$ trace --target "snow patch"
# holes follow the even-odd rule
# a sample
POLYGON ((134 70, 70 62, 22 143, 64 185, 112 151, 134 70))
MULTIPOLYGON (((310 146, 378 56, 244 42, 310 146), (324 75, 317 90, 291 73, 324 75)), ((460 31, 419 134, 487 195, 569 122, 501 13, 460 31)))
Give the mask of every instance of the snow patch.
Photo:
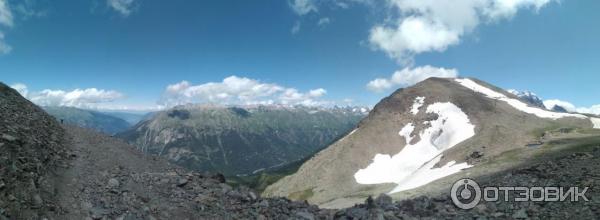
POLYGON ((359 128, 357 128, 353 130, 346 136, 349 136, 356 132, 358 129, 359 128))
POLYGON ((412 106, 411 111, 412 114, 415 115, 419 112, 419 108, 424 104, 424 101, 425 97, 416 97, 412 106))
POLYGON ((348 134, 343 137, 338 141, 340 141, 344 140, 353 134, 359 129, 357 128, 353 130, 348 134))
POLYGON ((588 117, 584 115, 579 114, 561 113, 549 111, 539 108, 529 106, 521 101, 516 99, 510 98, 503 94, 478 84, 470 79, 455 79, 459 84, 476 92, 481 93, 490 98, 502 101, 525 113, 532 114, 536 115, 537 117, 554 119, 554 120, 565 117, 573 117, 587 119, 588 117))
POLYGON ((466 163, 457 164, 453 161, 448 163, 442 167, 437 168, 433 168, 441 159, 443 152, 464 141, 475 135, 474 129, 475 127, 470 121, 468 117, 462 110, 452 103, 447 102, 445 103, 435 103, 428 106, 426 112, 437 114, 438 118, 429 122, 430 127, 423 130, 419 133, 420 141, 415 144, 409 144, 412 139, 410 135, 414 130, 415 126, 411 123, 406 124, 398 134, 406 138, 407 143, 404 148, 397 154, 392 156, 385 154, 376 154, 372 163, 365 168, 357 171, 354 176, 357 183, 364 184, 396 183, 398 186, 389 193, 393 193, 415 188, 460 171, 471 166, 466 163))
POLYGON ((412 139, 413 138, 409 135, 414 131, 415 125, 414 127, 412 123, 409 123, 401 129, 399 133, 399 135, 404 137, 406 141, 406 143, 410 143, 412 139))
POLYGON ((590 118, 590 119, 593 124, 593 128, 598 129, 600 129, 600 118, 590 118))

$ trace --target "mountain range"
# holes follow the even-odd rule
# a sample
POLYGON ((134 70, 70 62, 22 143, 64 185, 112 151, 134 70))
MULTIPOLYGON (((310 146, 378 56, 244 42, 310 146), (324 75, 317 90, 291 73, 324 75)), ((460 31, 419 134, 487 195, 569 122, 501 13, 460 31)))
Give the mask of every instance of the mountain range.
POLYGON ((117 135, 146 153, 161 156, 176 164, 195 170, 200 170, 220 172, 228 176, 238 176, 251 175, 262 170, 276 168, 302 159, 322 149, 339 137, 350 131, 369 111, 365 108, 340 107, 328 108, 297 106, 266 105, 250 106, 189 105, 175 107, 165 111, 158 112, 152 117, 117 135))
POLYGON ((124 131, 141 119, 142 115, 138 117, 134 116, 134 114, 111 112, 113 113, 106 113, 90 110, 86 110, 73 107, 55 106, 43 106, 42 108, 48 113, 54 117, 59 121, 66 123, 73 124, 81 127, 94 129, 101 132, 112 135, 124 131), (122 119, 126 117, 129 121, 122 119))

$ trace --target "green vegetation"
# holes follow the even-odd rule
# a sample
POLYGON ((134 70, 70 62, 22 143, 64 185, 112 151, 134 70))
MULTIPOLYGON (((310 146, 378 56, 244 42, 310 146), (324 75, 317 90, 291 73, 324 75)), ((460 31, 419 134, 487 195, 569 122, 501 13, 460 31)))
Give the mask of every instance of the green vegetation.
POLYGON ((303 107, 260 106, 244 108, 240 107, 206 106, 182 106, 158 113, 153 118, 140 123, 133 128, 117 135, 148 153, 164 156, 173 162, 194 170, 220 172, 229 177, 232 183, 244 183, 259 189, 291 172, 283 171, 275 171, 287 165, 311 156, 354 128, 365 115, 350 108, 334 108, 330 109, 303 107), (268 172, 260 172, 264 168, 268 172))
POLYGON ((313 196, 314 195, 313 188, 309 189, 308 189, 291 193, 288 197, 288 198, 292 200, 299 201, 307 200, 313 196))

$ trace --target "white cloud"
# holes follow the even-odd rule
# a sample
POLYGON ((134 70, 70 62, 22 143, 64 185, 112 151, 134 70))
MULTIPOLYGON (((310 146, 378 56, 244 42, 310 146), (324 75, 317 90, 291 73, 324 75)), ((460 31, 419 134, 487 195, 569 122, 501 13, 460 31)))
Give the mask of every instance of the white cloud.
POLYGON ((134 5, 134 0, 107 0, 107 4, 114 10, 116 11, 125 17, 129 16, 132 12, 134 5))
POLYGON ((463 0, 449 1, 427 0, 387 0, 389 7, 395 11, 398 16, 393 17, 391 23, 377 25, 371 29, 369 40, 373 47, 386 53, 391 57, 402 63, 409 63, 415 54, 434 51, 443 52, 450 46, 459 44, 462 37, 471 32, 483 21, 493 22, 503 18, 510 18, 515 15, 518 10, 524 8, 534 8, 538 10, 552 0, 463 0))
POLYGON ((29 92, 27 86, 21 83, 18 83, 11 86, 13 88, 26 98, 38 105, 45 106, 68 106, 82 108, 96 108, 103 104, 112 102, 123 97, 123 95, 117 91, 97 89, 98 88, 76 89, 70 91, 45 89, 39 92, 29 92))
POLYGON ((368 89, 375 92, 382 92, 388 89, 389 89, 393 86, 390 80, 382 78, 376 78, 368 83, 367 85, 367 89, 368 89))
POLYGON ((576 112, 583 113, 588 113, 593 114, 600 115, 600 104, 599 104, 588 107, 580 107, 576 109, 576 112))
POLYGON ((315 0, 292 0, 294 1, 290 2, 290 6, 296 14, 301 15, 299 16, 305 15, 311 12, 317 12, 318 9, 317 8, 315 0))
POLYGON ((458 70, 454 69, 449 69, 429 66, 430 65, 423 66, 412 68, 408 67, 398 71, 394 72, 390 79, 378 78, 369 82, 367 85, 367 89, 376 92, 381 92, 391 88, 395 86, 410 86, 422 81, 428 78, 433 77, 449 78, 453 78, 458 76, 458 70))
POLYGON ((17 83, 10 86, 10 87, 14 89, 18 92, 24 97, 28 97, 28 89, 26 85, 21 83, 17 83))
POLYGON ((574 112, 576 111, 576 107, 572 103, 556 99, 551 99, 553 100, 547 100, 543 101, 545 107, 550 110, 554 108, 557 105, 564 108, 566 110, 570 112, 574 112))
POLYGON ((552 100, 547 100, 543 101, 545 107, 550 110, 555 106, 557 105, 564 108, 566 110, 570 112, 584 113, 600 115, 600 104, 591 106, 589 107, 578 107, 571 103, 566 101, 555 99, 550 99, 552 100))
POLYGON ((331 22, 330 18, 326 17, 319 19, 319 21, 317 23, 318 26, 323 27, 327 25, 331 22))
POLYGON ((310 90, 308 93, 309 97, 317 98, 322 96, 326 94, 327 92, 326 90, 322 88, 317 88, 319 89, 310 90))
POLYGON ((169 106, 191 103, 200 103, 239 104, 243 105, 254 104, 267 104, 306 105, 311 106, 327 104, 327 102, 319 99, 326 94, 326 90, 321 88, 312 90, 305 93, 301 92, 294 88, 288 88, 272 83, 264 83, 257 80, 243 77, 231 76, 226 78, 221 82, 211 82, 198 85, 193 85, 186 81, 181 82, 167 86, 159 103, 160 105, 169 106))

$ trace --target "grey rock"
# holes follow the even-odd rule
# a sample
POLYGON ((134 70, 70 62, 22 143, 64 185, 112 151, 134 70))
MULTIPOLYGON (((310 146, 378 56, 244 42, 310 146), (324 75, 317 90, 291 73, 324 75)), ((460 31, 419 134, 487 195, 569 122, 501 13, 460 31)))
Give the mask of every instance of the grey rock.
POLYGON ((188 184, 189 180, 186 178, 180 178, 177 183, 178 188, 179 187, 183 187, 188 184))
POLYGON ((381 194, 375 199, 375 203, 380 207, 388 207, 386 206, 392 205, 393 201, 392 199, 389 195, 385 194, 381 194))
POLYGON ((308 212, 302 211, 298 212, 295 213, 295 214, 299 219, 306 220, 314 220, 315 218, 313 214, 308 212))
POLYGON ((43 201, 40 195, 38 194, 34 194, 32 197, 32 201, 34 205, 34 206, 39 207, 41 207, 43 205, 43 201))
POLYGON ((15 137, 7 134, 3 134, 2 133, 1 138, 7 141, 12 142, 17 140, 19 139, 15 137))
POLYGON ((110 213, 110 211, 106 209, 99 207, 94 207, 90 209, 89 213, 91 218, 95 220, 101 219, 106 215, 110 213))
POLYGON ((529 217, 526 211, 527 210, 523 208, 521 209, 520 209, 513 214, 512 217, 516 219, 527 219, 529 217))
POLYGON ((111 188, 118 188, 120 186, 120 182, 115 178, 110 178, 112 179, 109 179, 108 183, 108 187, 111 188))

